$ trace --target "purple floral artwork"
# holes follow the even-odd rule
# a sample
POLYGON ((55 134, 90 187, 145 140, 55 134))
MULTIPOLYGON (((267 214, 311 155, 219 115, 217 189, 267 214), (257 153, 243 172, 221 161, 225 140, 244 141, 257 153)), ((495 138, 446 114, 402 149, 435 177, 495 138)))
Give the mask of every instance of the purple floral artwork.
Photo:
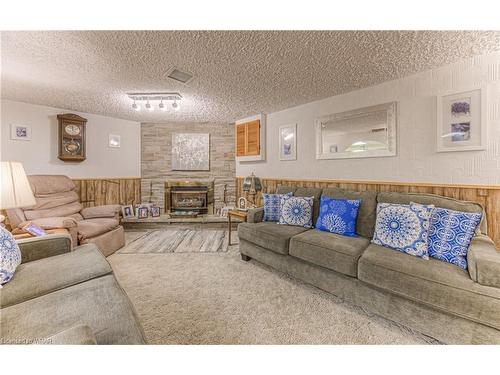
POLYGON ((459 116, 466 116, 470 115, 470 98, 464 98, 466 99, 461 99, 453 102, 451 105, 451 114, 456 117, 459 116))
POLYGON ((452 134, 451 139, 452 142, 459 142, 466 141, 470 140, 470 122, 460 122, 462 123, 457 123, 451 124, 451 130, 452 134))

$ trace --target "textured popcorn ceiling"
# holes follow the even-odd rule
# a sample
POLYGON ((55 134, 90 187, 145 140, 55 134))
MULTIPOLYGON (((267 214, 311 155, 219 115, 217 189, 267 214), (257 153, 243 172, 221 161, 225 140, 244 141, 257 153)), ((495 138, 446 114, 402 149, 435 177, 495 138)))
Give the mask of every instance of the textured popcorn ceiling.
POLYGON ((369 86, 447 64, 459 59, 500 50, 500 32, 370 31, 272 31, 268 32, 236 31, 197 32, 175 31, 117 31, 111 32, 80 31, 76 32, 2 32, 1 40, 2 64, 2 98, 146 122, 228 122, 261 112, 268 113, 369 86), (180 111, 133 112, 126 92, 179 91, 184 97, 180 111), (187 86, 165 77, 173 66, 195 75, 187 86))

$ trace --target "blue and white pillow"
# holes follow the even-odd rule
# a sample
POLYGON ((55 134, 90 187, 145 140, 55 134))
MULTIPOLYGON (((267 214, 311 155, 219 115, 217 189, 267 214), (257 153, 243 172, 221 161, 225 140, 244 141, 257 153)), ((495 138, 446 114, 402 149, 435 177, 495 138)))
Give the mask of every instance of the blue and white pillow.
POLYGON ((21 262, 21 253, 18 245, 14 239, 11 233, 4 228, 5 227, 0 226, 0 287, 11 280, 17 267, 21 262))
POLYGON ((429 253, 431 257, 454 264, 463 269, 467 269, 467 254, 470 243, 481 220, 482 214, 478 213, 467 213, 440 208, 436 208, 431 215, 429 231, 429 253))
POLYGON ((262 194, 264 203, 264 210, 263 221, 275 222, 279 221, 280 217, 280 205, 281 197, 284 195, 292 196, 292 192, 285 194, 270 194, 266 193, 262 194))
POLYGON ((282 195, 280 202, 280 218, 278 224, 301 226, 307 228, 312 228, 313 203, 314 199, 313 197, 297 197, 286 195, 282 195))
POLYGON ((360 205, 360 200, 333 199, 328 197, 322 196, 320 202, 320 210, 318 219, 316 225, 316 229, 347 236, 356 237, 356 222, 358 214, 358 210, 360 205))
POLYGON ((413 203, 408 205, 385 203, 379 203, 377 206, 377 215, 374 235, 372 241, 372 243, 390 248, 428 260, 429 259, 428 244, 428 233, 430 216, 434 208, 434 205, 424 205, 413 203))

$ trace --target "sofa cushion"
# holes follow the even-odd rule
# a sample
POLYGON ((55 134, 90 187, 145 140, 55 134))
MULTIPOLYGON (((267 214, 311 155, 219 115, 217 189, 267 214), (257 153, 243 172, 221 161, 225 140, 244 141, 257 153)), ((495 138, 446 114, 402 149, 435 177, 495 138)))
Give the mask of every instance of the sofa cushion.
POLYGON ((95 237, 101 234, 105 233, 114 229, 119 225, 119 221, 115 219, 109 218, 97 218, 93 219, 89 219, 80 221, 77 223, 78 227, 78 236, 80 240, 83 240, 95 237))
POLYGON ((356 228, 357 234, 367 238, 372 238, 374 232, 376 217, 377 196, 377 192, 371 191, 362 191, 362 192, 346 190, 339 188, 324 188, 321 195, 336 199, 360 200, 361 201, 358 213, 356 228))
POLYGON ((292 237, 290 244, 289 255, 329 269, 351 276, 356 276, 358 260, 366 248, 369 244, 369 240, 362 237, 349 237, 327 232, 316 230, 310 230, 292 237))
POLYGON ((483 217, 479 228, 482 233, 487 234, 487 228, 486 217, 483 213, 483 208, 479 203, 464 201, 442 196, 431 194, 415 193, 380 192, 377 196, 377 202, 384 203, 388 203, 409 204, 413 202, 426 205, 433 205, 436 207, 458 211, 472 213, 479 213, 483 214, 483 217))
POLYGON ((294 192, 294 196, 299 197, 313 197, 313 218, 312 216, 313 224, 315 225, 318 217, 319 211, 319 200, 321 196, 322 190, 323 189, 318 188, 298 187, 294 192))
POLYGON ((291 186, 287 186, 279 185, 276 190, 276 194, 283 194, 294 193, 296 189, 296 187, 291 186))
POLYGON ((33 220, 42 218, 57 217, 65 217, 73 215, 78 213, 82 210, 83 206, 78 202, 71 203, 52 208, 48 209, 36 210, 25 210, 24 214, 27 220, 33 220))
POLYGON ((454 315, 460 316, 495 328, 500 330, 500 288, 487 287, 474 282, 466 271, 451 264, 434 259, 425 260, 388 249, 377 245, 371 244, 364 252, 358 263, 358 278, 363 282, 454 315))
POLYGON ((18 268, 16 273, 10 283, 6 284, 3 288, 0 294, 0 306, 3 308, 68 287, 112 272, 108 263, 95 245, 84 245, 71 252, 42 259, 22 264, 18 268))
POLYGON ((75 185, 73 181, 68 177, 63 175, 29 175, 28 179, 34 195, 36 196, 34 197, 57 193, 65 192, 75 190, 75 185))
POLYGON ((288 255, 290 239, 294 236, 307 230, 306 228, 295 226, 280 225, 272 222, 262 222, 258 223, 241 223, 238 227, 238 234, 239 238, 280 254, 288 255))

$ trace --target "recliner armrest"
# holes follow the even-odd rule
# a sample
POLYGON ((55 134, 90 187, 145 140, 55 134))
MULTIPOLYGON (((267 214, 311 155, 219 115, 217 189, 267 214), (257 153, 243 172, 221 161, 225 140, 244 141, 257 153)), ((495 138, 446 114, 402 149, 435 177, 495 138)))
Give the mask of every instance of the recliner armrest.
POLYGON ((25 221, 19 224, 18 228, 22 229, 25 226, 30 223, 32 223, 44 229, 56 229, 63 228, 67 229, 74 228, 78 225, 75 219, 70 217, 48 217, 46 218, 42 218, 25 221))
POLYGON ((70 235, 62 234, 48 234, 48 235, 17 240, 22 256, 22 263, 25 263, 37 260, 70 252, 72 248, 72 239, 70 235))
POLYGON ((471 242, 467 257, 468 269, 471 279, 480 284, 487 286, 491 286, 500 288, 500 252, 497 251, 493 242, 490 238, 485 235, 478 235, 473 238, 471 242))
POLYGON ((114 218, 118 220, 120 215, 121 209, 121 205, 102 205, 100 206, 88 207, 81 210, 80 214, 86 219, 97 218, 114 218))
POLYGON ((264 209, 263 207, 256 207, 258 208, 254 208, 248 209, 247 214, 247 222, 252 223, 256 223, 261 222, 263 221, 264 209))

